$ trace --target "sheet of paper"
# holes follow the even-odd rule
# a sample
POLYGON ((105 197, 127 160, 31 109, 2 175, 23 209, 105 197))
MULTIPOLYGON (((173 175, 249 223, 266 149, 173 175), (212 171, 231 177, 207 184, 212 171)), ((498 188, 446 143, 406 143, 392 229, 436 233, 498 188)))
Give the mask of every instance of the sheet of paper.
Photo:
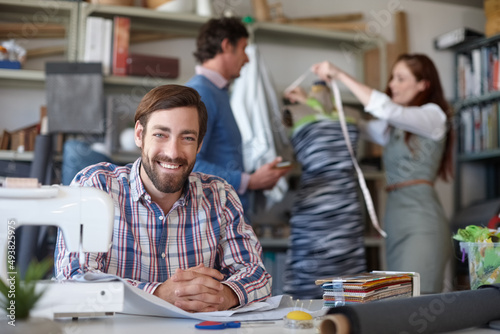
POLYGON ((102 273, 88 273, 75 279, 84 282, 99 281, 122 280, 125 286, 125 294, 124 298, 125 302, 123 313, 128 314, 180 318, 188 318, 213 321, 247 321, 270 320, 281 320, 289 312, 295 310, 303 310, 308 312, 315 316, 319 316, 325 314, 327 310, 322 310, 322 301, 308 302, 299 303, 288 296, 276 296, 268 298, 266 301, 254 303, 235 310, 212 312, 190 313, 183 310, 161 299, 142 290, 132 286, 122 279, 116 276, 102 273))

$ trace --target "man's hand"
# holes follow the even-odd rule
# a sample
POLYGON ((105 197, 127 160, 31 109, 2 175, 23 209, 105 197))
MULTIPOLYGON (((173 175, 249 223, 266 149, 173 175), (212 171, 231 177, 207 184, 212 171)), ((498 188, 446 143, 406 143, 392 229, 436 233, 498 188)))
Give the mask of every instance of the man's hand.
POLYGON ((296 87, 284 95, 286 96, 285 97, 289 99, 292 103, 298 102, 301 103, 305 103, 307 99, 307 94, 303 88, 301 87, 296 87))
POLYGON ((219 282, 224 278, 220 272, 214 269, 205 267, 203 264, 197 266, 186 270, 177 269, 174 275, 164 282, 155 290, 154 294, 172 304, 188 312, 208 312, 228 309, 237 305, 239 302, 233 290, 219 282))
POLYGON ((263 165, 252 174, 251 173, 249 182, 248 189, 253 190, 268 190, 273 188, 281 177, 288 173, 292 169, 291 165, 290 167, 277 168, 277 164, 282 161, 282 157, 277 157, 273 162, 263 165))

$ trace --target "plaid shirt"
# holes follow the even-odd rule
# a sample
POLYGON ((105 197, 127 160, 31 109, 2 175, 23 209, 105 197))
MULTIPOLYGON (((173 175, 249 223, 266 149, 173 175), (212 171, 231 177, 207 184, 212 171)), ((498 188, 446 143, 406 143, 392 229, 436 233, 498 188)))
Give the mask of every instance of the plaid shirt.
MULTIPOLYGON (((238 196, 232 187, 221 178, 200 173, 192 173, 187 181, 182 194, 167 214, 163 212, 146 191, 139 175, 140 158, 134 163, 122 167, 107 163, 102 163, 90 166, 78 173, 72 184, 102 189, 112 196, 115 206, 115 218, 111 249, 106 253, 86 253, 85 271, 98 271, 116 275, 126 279, 133 285, 151 293, 163 282, 173 275, 177 268, 186 269, 200 264, 217 269, 225 276, 224 283, 234 291, 238 297, 241 305, 265 299, 270 295, 271 277, 266 271, 261 260, 262 249, 251 227, 245 222, 242 208, 238 196)), ((57 279, 68 279, 75 275, 82 274, 77 253, 69 253, 59 230, 55 256, 55 270, 57 279)))

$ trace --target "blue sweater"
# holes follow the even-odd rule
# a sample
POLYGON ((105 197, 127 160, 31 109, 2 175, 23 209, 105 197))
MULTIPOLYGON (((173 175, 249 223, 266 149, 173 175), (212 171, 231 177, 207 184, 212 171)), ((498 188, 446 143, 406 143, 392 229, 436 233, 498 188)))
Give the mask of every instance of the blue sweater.
MULTIPOLYGON (((243 167, 242 144, 241 135, 230 105, 230 98, 227 90, 218 88, 210 81, 202 75, 195 75, 185 85, 191 87, 197 90, 206 106, 208 114, 208 122, 207 131, 203 141, 202 147, 193 170, 218 176, 223 178, 237 190, 239 189, 241 181, 241 176, 244 170, 243 167)), ((246 214, 248 211, 248 194, 239 195, 246 214)))

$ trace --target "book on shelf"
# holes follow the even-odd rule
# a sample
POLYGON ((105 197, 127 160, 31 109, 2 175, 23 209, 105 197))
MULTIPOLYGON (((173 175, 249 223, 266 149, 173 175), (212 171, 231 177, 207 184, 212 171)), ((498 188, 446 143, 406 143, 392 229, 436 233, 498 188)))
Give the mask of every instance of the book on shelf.
POLYGON ((472 108, 473 118, 473 151, 476 152, 480 152, 482 149, 482 120, 481 115, 482 117, 480 106, 476 105, 475 104, 472 108))
POLYGON ((21 152, 29 151, 33 151, 34 149, 36 137, 39 132, 39 123, 18 129, 14 131, 8 131, 4 130, 2 137, 2 141, 0 145, 0 150, 11 150, 21 152))
POLYGON ((111 73, 112 52, 113 34, 113 20, 94 16, 89 16, 86 20, 85 41, 85 45, 83 61, 86 62, 98 62, 102 64, 103 75, 110 75, 111 73))
POLYGON ((114 18, 113 44, 113 48, 112 55, 113 53, 112 63, 113 75, 124 76, 126 75, 127 65, 127 60, 129 48, 130 32, 130 18, 126 17, 116 16, 114 18))
POLYGON ((11 134, 9 131, 5 130, 3 130, 2 136, 0 142, 0 150, 7 150, 10 148, 11 134))
POLYGON ((412 272, 403 272, 371 271, 373 272, 327 278, 316 280, 316 285, 320 285, 323 289, 323 294, 324 306, 328 308, 337 306, 339 301, 347 303, 363 303, 386 299, 402 298, 416 296, 420 295, 420 278, 418 273, 412 272))
POLYGON ((495 42, 489 45, 472 49, 468 51, 463 51, 457 54, 456 68, 457 78, 457 97, 461 99, 472 97, 477 97, 495 91, 500 91, 500 44, 495 42))
POLYGON ((500 104, 496 101, 493 102, 470 106, 461 110, 460 115, 461 120, 459 133, 460 135, 459 148, 459 152, 467 154, 473 153, 477 153, 489 150, 497 149, 500 145, 499 140, 500 117, 499 112, 500 112, 499 108, 500 104))
POLYGON ((489 137, 488 142, 490 150, 491 149, 497 149, 499 146, 499 123, 500 119, 498 113, 499 107, 499 103, 497 102, 493 102, 489 111, 488 118, 488 125, 489 137))
POLYGON ((84 55, 83 62, 101 62, 102 40, 103 18, 94 16, 90 16, 86 18, 85 33, 85 44, 84 55))
POLYGON ((460 144, 460 152, 465 153, 469 153, 473 152, 473 133, 474 131, 472 109, 470 108, 466 108, 461 111, 460 117, 461 122, 460 131, 461 135, 460 136, 461 139, 460 144))
POLYGON ((482 80, 481 76, 483 72, 481 68, 481 49, 474 49, 471 51, 472 61, 472 88, 473 88, 472 92, 473 96, 480 96, 482 93, 482 80))
POLYGON ((102 38, 102 50, 101 57, 103 73, 105 75, 112 75, 113 42, 113 20, 109 19, 104 19, 103 25, 102 38))
POLYGON ((457 47, 465 43, 478 38, 484 37, 484 34, 471 29, 465 27, 461 27, 440 35, 434 39, 434 45, 435 49, 440 50, 452 48, 457 47))

